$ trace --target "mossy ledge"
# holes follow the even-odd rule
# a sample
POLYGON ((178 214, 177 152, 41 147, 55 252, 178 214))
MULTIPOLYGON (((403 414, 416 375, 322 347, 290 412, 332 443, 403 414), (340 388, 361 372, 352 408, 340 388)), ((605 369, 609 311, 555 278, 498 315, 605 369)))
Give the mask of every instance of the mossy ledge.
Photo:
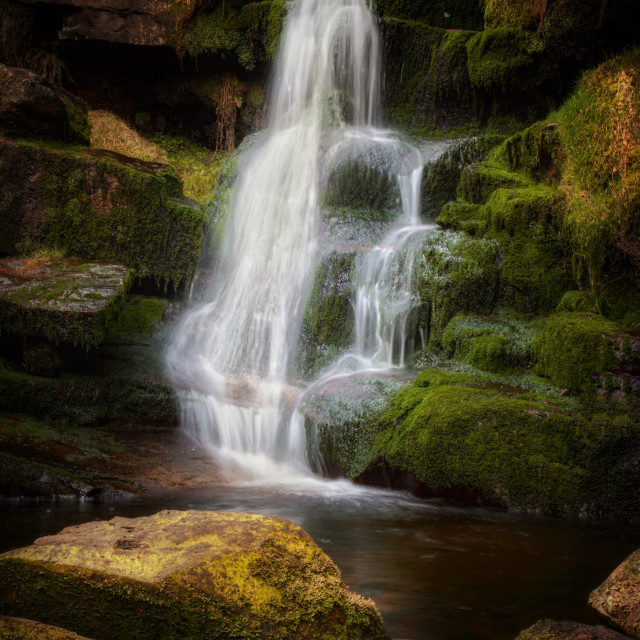
POLYGON ((373 603, 346 590, 337 568, 301 528, 278 518, 226 512, 164 511, 153 516, 133 519, 115 518, 108 522, 93 522, 63 530, 58 535, 41 538, 31 546, 0 555, 0 609, 4 613, 37 619, 49 624, 56 624, 98 640, 109 640, 114 637, 145 639, 252 639, 268 637, 277 640, 303 637, 312 640, 389 639, 373 603))
POLYGON ((32 143, 21 143, 0 138, 0 180, 3 184, 0 202, 0 218, 8 230, 0 242, 0 251, 10 255, 20 252, 26 254, 45 249, 56 251, 64 255, 118 263, 135 269, 137 277, 149 276, 176 287, 193 277, 200 257, 203 213, 195 203, 182 198, 182 185, 169 166, 135 160, 107 151, 42 148, 32 143))

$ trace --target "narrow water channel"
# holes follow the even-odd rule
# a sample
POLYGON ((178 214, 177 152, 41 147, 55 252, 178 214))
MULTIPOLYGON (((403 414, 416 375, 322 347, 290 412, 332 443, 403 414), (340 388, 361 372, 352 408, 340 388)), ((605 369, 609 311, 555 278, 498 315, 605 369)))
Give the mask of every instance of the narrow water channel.
POLYGON ((385 626, 394 640, 454 640, 467 639, 508 640, 540 618, 596 623, 587 606, 588 595, 640 542, 640 531, 620 526, 531 517, 521 517, 486 509, 464 509, 412 498, 406 494, 348 488, 344 482, 300 487, 297 492, 279 487, 222 486, 150 500, 96 504, 89 502, 74 503, 6 504, 0 507, 0 550, 30 544, 36 537, 57 532, 64 526, 117 515, 129 517, 148 515, 164 508, 243 511, 283 517, 303 527, 339 566, 346 584, 360 594, 373 598, 385 619, 385 626))

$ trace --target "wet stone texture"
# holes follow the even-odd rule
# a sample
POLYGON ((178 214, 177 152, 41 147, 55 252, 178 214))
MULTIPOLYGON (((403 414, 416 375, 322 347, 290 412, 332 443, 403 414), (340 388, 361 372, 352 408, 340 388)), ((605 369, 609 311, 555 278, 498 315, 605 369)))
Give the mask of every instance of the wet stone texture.
POLYGON ((354 594, 345 587, 336 566, 300 527, 278 518, 227 512, 163 511, 152 516, 131 519, 116 517, 110 521, 94 522, 66 528, 57 535, 39 539, 31 546, 0 555, 0 613, 38 619, 99 640, 117 638, 199 638, 216 639, 267 638, 286 640, 291 638, 388 639, 373 603, 354 594))
POLYGON ((6 616, 0 616, 0 637, 4 640, 89 640, 87 638, 57 627, 25 619, 6 616))
POLYGON ((516 640, 627 640, 627 636, 624 636, 617 632, 602 626, 593 626, 585 625, 573 622, 558 622, 550 620, 542 620, 522 632, 517 636, 516 640))
POLYGON ((615 569, 605 582, 592 592, 589 599, 589 604, 606 624, 619 630, 630 637, 636 639, 640 639, 640 550, 637 550, 615 569))
POLYGON ((38 259, 0 259, 0 327, 3 331, 56 344, 67 343, 87 347, 99 344, 106 336, 111 322, 121 309, 130 281, 130 272, 125 266, 89 262, 79 259, 54 260, 38 259))

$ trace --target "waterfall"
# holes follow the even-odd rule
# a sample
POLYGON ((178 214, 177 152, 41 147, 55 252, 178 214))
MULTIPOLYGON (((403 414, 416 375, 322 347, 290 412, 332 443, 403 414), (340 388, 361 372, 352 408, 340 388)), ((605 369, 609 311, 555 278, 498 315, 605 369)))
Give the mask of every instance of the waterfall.
POLYGON ((345 131, 349 125, 363 131, 376 125, 379 114, 380 68, 380 45, 375 19, 363 0, 299 0, 289 17, 280 49, 269 109, 269 124, 260 144, 250 154, 237 180, 231 216, 218 270, 204 298, 209 302, 192 307, 179 321, 165 357, 170 378, 178 390, 182 425, 216 456, 229 475, 269 476, 305 472, 304 434, 298 422, 289 419, 300 391, 286 380, 298 336, 306 293, 316 262, 319 221, 319 200, 323 135, 330 124, 345 131))

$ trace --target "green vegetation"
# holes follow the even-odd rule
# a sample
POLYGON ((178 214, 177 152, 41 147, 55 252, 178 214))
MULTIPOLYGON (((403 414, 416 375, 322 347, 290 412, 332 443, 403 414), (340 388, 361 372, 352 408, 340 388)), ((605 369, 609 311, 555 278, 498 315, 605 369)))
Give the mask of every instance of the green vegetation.
POLYGON ((164 299, 138 296, 128 296, 127 301, 112 330, 113 333, 120 334, 131 334, 135 335, 146 334, 151 334, 156 329, 168 307, 168 301, 164 299))
POLYGON ((567 206, 565 223, 574 251, 574 263, 578 284, 586 278, 599 303, 601 299, 616 256, 622 254, 626 260, 639 261, 640 251, 637 240, 640 229, 640 135, 640 50, 634 49, 600 66, 584 75, 575 92, 556 114, 559 122, 562 144, 567 156, 560 187, 566 198, 567 206))

